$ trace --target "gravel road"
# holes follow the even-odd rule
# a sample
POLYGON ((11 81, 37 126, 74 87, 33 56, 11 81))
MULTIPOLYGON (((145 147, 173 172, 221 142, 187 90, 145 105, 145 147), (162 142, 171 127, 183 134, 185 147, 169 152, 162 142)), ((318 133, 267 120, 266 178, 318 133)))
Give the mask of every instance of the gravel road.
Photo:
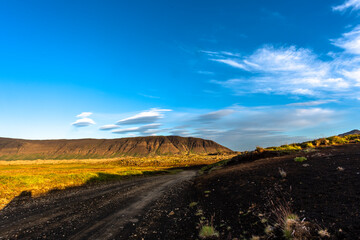
POLYGON ((152 203, 172 188, 195 177, 197 171, 189 170, 176 174, 137 178, 133 179, 91 186, 86 186, 52 193, 45 196, 34 198, 24 196, 11 203, 0 212, 0 239, 70 239, 74 240, 83 239, 114 239, 119 235, 126 224, 139 221, 144 213, 152 207, 152 203))

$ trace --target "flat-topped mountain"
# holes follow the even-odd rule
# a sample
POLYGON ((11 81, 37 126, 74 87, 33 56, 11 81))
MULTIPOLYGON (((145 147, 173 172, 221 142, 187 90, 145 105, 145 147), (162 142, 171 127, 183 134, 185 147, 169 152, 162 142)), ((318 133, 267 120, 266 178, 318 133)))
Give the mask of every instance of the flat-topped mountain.
POLYGON ((39 159, 70 159, 93 158, 105 158, 121 156, 139 156, 160 155, 183 154, 208 154, 231 153, 231 150, 213 141, 199 138, 172 136, 150 136, 148 137, 118 138, 119 139, 74 139, 68 140, 64 139, 58 140, 30 140, 6 138, 0 138, 0 159, 7 160, 11 160, 20 159, 24 160, 39 159))
POLYGON ((353 130, 342 134, 339 134, 340 137, 343 137, 349 135, 360 135, 360 130, 356 129, 353 130))

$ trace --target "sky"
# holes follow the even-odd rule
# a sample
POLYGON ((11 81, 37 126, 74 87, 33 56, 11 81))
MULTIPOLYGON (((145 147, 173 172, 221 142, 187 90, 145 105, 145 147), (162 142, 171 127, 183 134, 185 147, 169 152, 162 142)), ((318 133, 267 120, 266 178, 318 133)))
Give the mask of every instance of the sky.
POLYGON ((234 150, 251 150, 258 146, 265 147, 304 141, 338 134, 360 128, 360 0, 220 0, 185 0, 179 1, 113 0, 30 0, 0 0, 0 137, 43 139, 113 138, 158 135, 171 135, 199 137, 213 140, 234 150))

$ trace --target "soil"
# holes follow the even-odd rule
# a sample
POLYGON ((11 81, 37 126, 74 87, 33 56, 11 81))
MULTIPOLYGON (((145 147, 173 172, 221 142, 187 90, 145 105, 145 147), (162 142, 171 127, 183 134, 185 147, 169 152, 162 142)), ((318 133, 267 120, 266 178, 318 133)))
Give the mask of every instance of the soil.
POLYGON ((153 209, 149 210, 140 221, 128 228, 132 235, 123 235, 123 239, 200 239, 199 234, 200 228, 205 225, 212 225, 220 236, 209 239, 257 239, 284 239, 282 230, 274 228, 272 234, 265 234, 265 227, 274 226, 279 222, 277 208, 282 207, 295 214, 308 225, 312 227, 312 236, 308 239, 360 239, 360 144, 348 144, 348 145, 328 147, 308 152, 287 155, 268 153, 250 154, 249 159, 235 158, 229 162, 227 166, 213 170, 209 173, 197 177, 192 185, 188 184, 179 194, 175 192, 160 200, 155 204, 153 209), (318 230, 326 230, 331 237, 319 237, 318 230), (308 159, 303 162, 295 162, 294 157, 303 156, 308 159), (286 177, 282 177, 279 172, 279 167, 286 172, 286 177), (272 155, 281 155, 277 157, 270 157, 255 160, 259 157, 272 155))
POLYGON ((250 162, 240 158, 235 158, 226 165, 197 176, 195 170, 184 171, 178 174, 149 177, 94 186, 90 186, 53 193, 39 198, 33 198, 25 193, 0 212, 0 239, 173 239, 200 239, 199 234, 200 228, 205 225, 212 225, 219 235, 210 239, 250 239, 257 236, 261 239, 284 239, 283 234, 276 224, 279 222, 277 209, 281 207, 294 214, 316 230, 310 239, 321 239, 318 230, 326 229, 330 236, 323 239, 360 239, 360 144, 350 144, 346 145, 329 147, 311 151, 288 155, 262 158, 252 157, 250 162), (308 159, 303 162, 295 162, 294 157, 302 156, 308 159), (274 226, 272 233, 264 234, 267 226, 274 226), (281 176, 279 168, 286 172, 286 176, 281 176))
POLYGON ((85 187, 56 192, 43 197, 33 198, 29 194, 23 193, 0 212, 0 239, 109 239, 113 239, 121 233, 126 223, 136 223, 147 208, 151 207, 151 203, 163 195, 164 191, 174 188, 193 178, 197 172, 193 170, 189 170, 172 175, 166 175, 140 178, 131 180, 102 185, 92 186, 85 187))

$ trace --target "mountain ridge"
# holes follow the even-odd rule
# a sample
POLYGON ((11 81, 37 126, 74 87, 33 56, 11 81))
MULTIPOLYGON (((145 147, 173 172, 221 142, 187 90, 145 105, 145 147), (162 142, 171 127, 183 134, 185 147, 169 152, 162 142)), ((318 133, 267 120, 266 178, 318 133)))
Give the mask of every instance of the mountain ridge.
POLYGON ((352 130, 348 132, 337 135, 341 137, 342 137, 350 135, 360 135, 360 130, 356 129, 352 130))
POLYGON ((0 159, 7 160, 14 160, 19 159, 23 160, 44 159, 104 158, 124 156, 142 156, 192 154, 209 154, 232 153, 233 151, 211 140, 207 140, 199 138, 174 136, 150 136, 146 137, 119 138, 113 139, 96 139, 92 138, 80 139, 63 139, 41 140, 32 140, 9 138, 0 138, 0 159))

